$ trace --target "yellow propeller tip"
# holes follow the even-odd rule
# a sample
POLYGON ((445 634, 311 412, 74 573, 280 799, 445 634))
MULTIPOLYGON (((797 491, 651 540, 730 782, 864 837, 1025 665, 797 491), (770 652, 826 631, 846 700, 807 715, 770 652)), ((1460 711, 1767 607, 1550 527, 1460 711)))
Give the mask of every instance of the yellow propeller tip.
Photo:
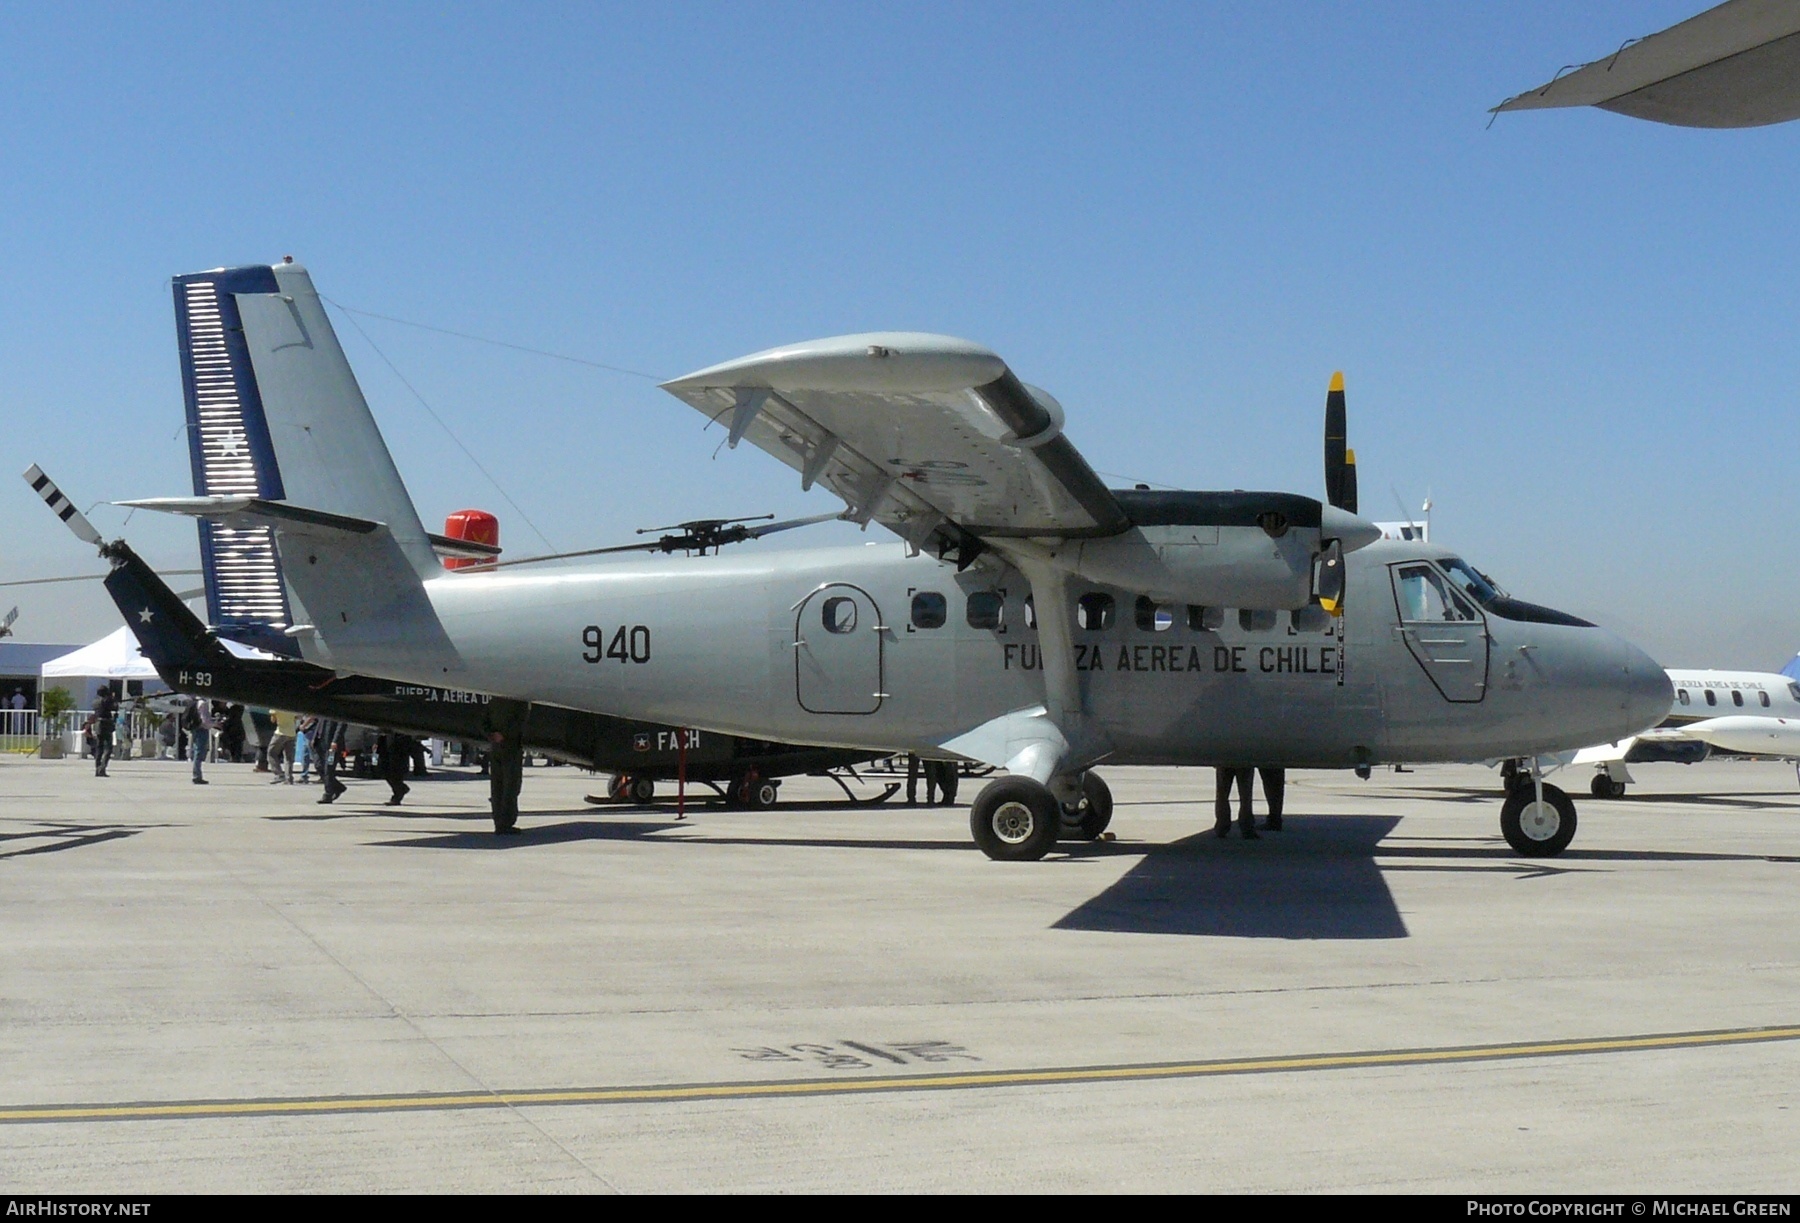
POLYGON ((1347 466, 1354 466, 1356 462, 1355 451, 1350 448, 1346 448, 1345 457, 1345 462, 1347 466))
POLYGON ((1342 371, 1337 371, 1332 375, 1328 390, 1331 392, 1340 392, 1344 391, 1344 377, 1342 371))

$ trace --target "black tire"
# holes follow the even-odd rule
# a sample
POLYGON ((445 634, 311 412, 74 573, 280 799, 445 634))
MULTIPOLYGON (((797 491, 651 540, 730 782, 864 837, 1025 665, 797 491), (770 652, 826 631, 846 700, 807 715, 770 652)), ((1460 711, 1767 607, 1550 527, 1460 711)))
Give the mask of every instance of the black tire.
POLYGON ((617 802, 623 802, 627 799, 630 780, 627 774, 615 774, 609 781, 607 787, 607 796, 610 801, 617 802))
POLYGON ((1098 839, 1109 825, 1113 811, 1113 800, 1109 786, 1096 774, 1088 772, 1083 775, 1081 799, 1075 807, 1062 805, 1062 822, 1060 832, 1063 839, 1092 841, 1098 839))
POLYGON ((641 805, 650 803, 655 796, 655 785, 653 779, 646 777, 638 777, 631 780, 629 787, 629 796, 633 802, 641 805))
POLYGON ((970 826, 975 843, 991 859, 998 861, 1034 861, 1040 859, 1053 847, 1062 826, 1061 806, 1046 786, 1026 777, 1008 777, 988 784, 971 804, 970 826))
POLYGON ((749 805, 755 809, 767 809, 774 806, 778 797, 778 782, 761 779, 747 783, 746 790, 749 805))
POLYGON ((1577 826, 1576 806, 1560 788, 1545 783, 1542 787, 1543 802, 1540 808, 1530 785, 1514 789, 1505 800, 1501 814, 1501 830, 1508 844, 1523 857, 1550 857, 1561 853, 1574 838, 1577 826))
POLYGON ((1610 776, 1604 773, 1599 773, 1594 777, 1589 789, 1593 796, 1599 798, 1620 798, 1627 792, 1625 783, 1613 780, 1610 776))

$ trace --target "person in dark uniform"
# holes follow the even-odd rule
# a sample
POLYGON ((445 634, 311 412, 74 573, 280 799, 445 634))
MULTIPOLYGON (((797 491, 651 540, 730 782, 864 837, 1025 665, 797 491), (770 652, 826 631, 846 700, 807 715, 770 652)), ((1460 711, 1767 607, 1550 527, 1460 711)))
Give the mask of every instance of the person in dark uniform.
POLYGON ((1231 767, 1216 767, 1215 835, 1221 838, 1228 837, 1231 825, 1231 794, 1235 784, 1239 795, 1239 809, 1238 820, 1240 835, 1245 839, 1259 839, 1253 818, 1252 800, 1255 772, 1253 766, 1231 767))
POLYGON ((99 777, 108 777, 107 768, 112 756, 118 709, 118 702, 110 685, 104 685, 98 690, 94 712, 94 747, 95 775, 99 777))
POLYGON ((958 767, 954 761, 929 760, 924 762, 927 784, 927 801, 929 805, 954 805, 958 786, 958 767))
POLYGON ((918 755, 909 753, 907 759, 907 777, 905 789, 907 806, 917 806, 917 789, 922 763, 918 755))
POLYGON ((339 751, 343 744, 346 726, 342 721, 321 718, 317 729, 314 751, 317 756, 323 792, 318 804, 331 804, 348 789, 337 777, 339 751))
POLYGON ((522 735, 529 707, 526 703, 495 698, 488 701, 484 708, 482 728, 488 743, 488 773, 490 781, 490 804, 496 835, 517 834, 518 802, 522 781, 523 753, 522 735))
POLYGON ((391 794, 385 805, 399 806, 410 788, 405 779, 410 767, 413 741, 409 736, 393 732, 380 734, 377 743, 377 753, 381 775, 390 787, 391 794))
POLYGON ((1285 767, 1259 766, 1257 771, 1261 778, 1267 809, 1267 816, 1262 825, 1262 829, 1278 832, 1282 830, 1282 816, 1284 805, 1285 783, 1285 767))

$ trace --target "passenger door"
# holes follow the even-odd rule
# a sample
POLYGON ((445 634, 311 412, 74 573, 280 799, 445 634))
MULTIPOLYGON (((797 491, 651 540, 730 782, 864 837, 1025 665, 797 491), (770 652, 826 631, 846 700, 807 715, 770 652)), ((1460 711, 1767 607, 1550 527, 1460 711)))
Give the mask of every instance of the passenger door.
POLYGON ((872 597, 858 587, 836 582, 819 588, 803 601, 797 611, 794 646, 797 700, 802 709, 817 714, 873 714, 887 694, 882 689, 885 627, 872 597))
POLYGON ((1482 701, 1487 685, 1488 659, 1488 636, 1483 615, 1437 568, 1420 561, 1390 566, 1400 622, 1398 630, 1411 653, 1446 700, 1460 704, 1482 701))

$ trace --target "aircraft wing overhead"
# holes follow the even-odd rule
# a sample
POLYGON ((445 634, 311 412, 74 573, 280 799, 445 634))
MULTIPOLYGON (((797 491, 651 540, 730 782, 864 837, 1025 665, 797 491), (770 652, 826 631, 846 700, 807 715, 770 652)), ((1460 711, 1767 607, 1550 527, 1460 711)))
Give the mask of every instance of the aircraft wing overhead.
POLYGON ((916 544, 947 522, 976 536, 1106 536, 1127 527, 1126 513, 1062 433, 1063 409, 1049 394, 1021 383, 995 353, 969 341, 920 333, 871 333, 810 341, 760 352, 667 382, 663 388, 725 426, 730 446, 745 439, 801 472, 803 488, 822 483, 847 502, 852 520, 880 522, 916 544))
POLYGON ((1723 128, 1762 126, 1800 117, 1800 5, 1790 0, 1729 0, 1672 27, 1629 42, 1612 55, 1557 76, 1547 84, 1518 95, 1493 108, 1500 111, 1591 105, 1633 117, 1680 126, 1723 128))

